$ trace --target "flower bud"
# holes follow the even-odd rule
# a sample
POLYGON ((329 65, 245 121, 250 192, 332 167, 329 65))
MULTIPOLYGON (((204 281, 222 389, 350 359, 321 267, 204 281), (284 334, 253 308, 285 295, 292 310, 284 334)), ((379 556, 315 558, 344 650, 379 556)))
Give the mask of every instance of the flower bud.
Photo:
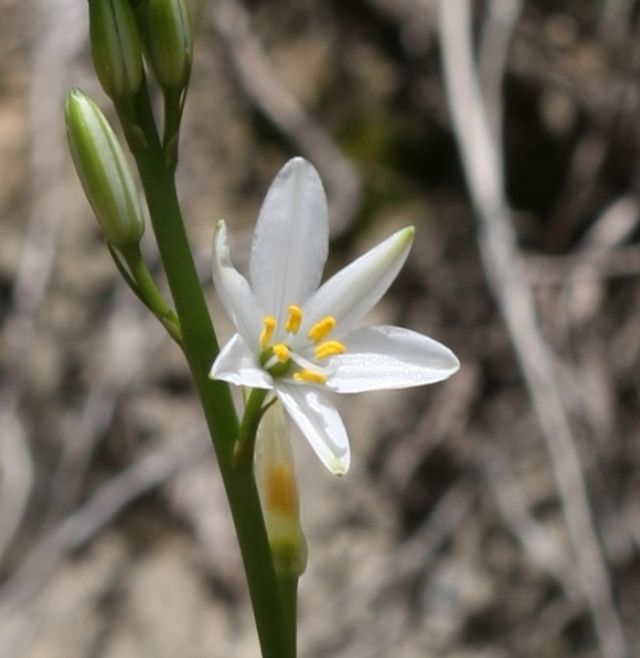
POLYGON ((80 90, 74 89, 69 94, 66 102, 65 113, 68 140, 73 161, 86 195, 97 217, 107 241, 116 248, 122 248, 139 242, 144 230, 144 222, 140 202, 130 170, 119 142, 105 117, 93 101, 80 90))
POLYGON ((265 413, 258 428, 254 458, 254 469, 270 546, 276 572, 279 576, 296 577, 302 574, 306 568, 307 546, 300 523, 298 497, 292 452, 286 432, 284 416, 281 404, 277 400, 265 413))
POLYGON ((190 74, 193 48, 191 27, 187 9, 184 0, 149 0, 147 5, 145 25, 144 30, 148 59, 160 86, 164 89, 180 90, 187 86, 190 74))
POLYGON ((134 95, 140 87, 142 80, 142 48, 134 13, 129 0, 89 0, 91 49, 95 68, 99 79, 106 93, 114 100, 134 95))

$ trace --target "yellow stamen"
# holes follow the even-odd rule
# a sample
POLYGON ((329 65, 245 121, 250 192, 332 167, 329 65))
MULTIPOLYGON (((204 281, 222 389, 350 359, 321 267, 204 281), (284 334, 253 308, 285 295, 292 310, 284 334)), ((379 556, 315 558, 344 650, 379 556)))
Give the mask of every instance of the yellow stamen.
POLYGON ((298 381, 301 381, 311 383, 324 384, 327 380, 327 376, 321 373, 313 371, 306 369, 294 373, 293 378, 298 381))
POLYGON ((333 329, 336 324, 336 319, 332 316, 327 316, 315 324, 314 324, 308 332, 308 336, 313 342, 317 343, 324 339, 333 329))
POLYGON ((271 340, 277 324, 275 317, 269 315, 263 318, 263 323, 264 327, 259 339, 260 345, 263 349, 267 346, 271 340))
POLYGON ((279 343, 272 347, 274 353, 278 360, 282 363, 286 363, 289 359, 289 348, 284 343, 279 343))
POLYGON ((299 306, 295 305, 290 305, 288 308, 289 315, 286 324, 286 331, 289 333, 296 334, 300 327, 303 317, 303 311, 299 306))
POLYGON ((338 341, 332 340, 334 341, 326 341, 318 345, 314 350, 315 359, 324 359, 334 355, 341 354, 346 351, 345 345, 338 341))
POLYGON ((271 511, 277 511, 289 518, 297 519, 298 511, 298 502, 296 486, 294 474, 288 464, 280 463, 273 466, 269 471, 266 478, 265 489, 266 506, 271 511))

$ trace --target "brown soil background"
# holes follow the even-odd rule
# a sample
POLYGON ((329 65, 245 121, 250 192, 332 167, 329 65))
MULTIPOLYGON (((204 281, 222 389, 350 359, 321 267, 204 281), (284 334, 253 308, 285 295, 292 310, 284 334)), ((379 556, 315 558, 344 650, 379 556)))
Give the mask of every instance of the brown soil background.
MULTIPOLYGON (((503 316, 486 283, 474 220, 444 94, 435 2, 416 0, 195 2, 196 56, 184 127, 179 182, 188 228, 220 335, 230 334, 211 288, 207 262, 213 219, 227 218, 239 264, 244 266, 254 217, 272 176, 287 158, 301 152, 319 165, 333 205, 334 246, 329 269, 335 269, 398 227, 415 223, 418 235, 410 260, 373 318, 420 330, 450 345, 462 361, 462 371, 444 385, 338 399, 352 437, 354 462, 349 476, 338 480, 326 473, 298 434, 294 439, 310 558, 300 594, 300 655, 306 658, 538 657, 559 658, 605 656, 594 632, 548 451, 503 316)), ((2 434, 0 504, 0 654, 4 658, 249 658, 259 655, 239 557, 217 471, 185 365, 178 352, 119 279, 72 170, 64 142, 62 103, 68 88, 79 85, 110 109, 91 71, 85 3, 78 0, 0 0, 0 430, 2 434)), ((501 81, 504 105, 504 149, 508 199, 542 333, 550 349, 588 492, 588 501, 629 656, 640 656, 640 442, 640 211, 640 31, 637 2, 562 2, 525 1, 513 31, 501 81)), ((489 1, 476 3, 475 26, 479 44, 490 28, 500 29, 489 1)), ((144 248, 163 281, 150 230, 144 248)))

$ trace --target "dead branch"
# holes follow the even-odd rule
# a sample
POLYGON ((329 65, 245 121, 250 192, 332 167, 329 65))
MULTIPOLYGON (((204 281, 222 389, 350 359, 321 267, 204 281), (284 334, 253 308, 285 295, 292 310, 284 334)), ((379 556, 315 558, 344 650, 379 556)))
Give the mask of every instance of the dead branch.
POLYGON ((537 254, 524 254, 527 278, 533 286, 547 285, 565 285, 570 278, 574 284, 584 281, 591 281, 595 278, 602 279, 637 276, 640 272, 640 249, 636 246, 616 247, 610 251, 604 250, 588 249, 578 253, 559 256, 553 256, 537 254))
POLYGON ((156 323, 156 319, 144 311, 129 290, 122 288, 116 296, 109 317, 109 323, 105 356, 101 361, 102 369, 92 378, 91 386, 82 409, 67 424, 62 440, 62 454, 52 482, 47 524, 54 522, 69 511, 75 503, 80 488, 99 442, 111 424, 119 402, 131 388, 136 378, 163 337, 161 332, 154 333, 151 325, 156 323))
POLYGON ((140 457, 129 467, 103 484, 86 502, 48 532, 28 554, 14 573, 0 589, 0 617, 3 606, 10 608, 23 605, 42 586, 57 564, 71 552, 80 547, 92 538, 137 498, 164 484, 179 471, 202 460, 210 453, 210 446, 203 428, 199 425, 182 432, 178 443, 162 450, 157 449, 140 457))
POLYGON ((39 192, 33 196, 22 255, 12 290, 12 309, 6 321, 4 337, 6 360, 5 369, 11 376, 0 382, 0 454, 2 478, 0 485, 0 560, 20 525, 31 490, 33 471, 26 433, 18 409, 23 392, 23 375, 34 336, 37 312, 46 293, 57 249, 57 234, 64 212, 57 172, 63 169, 62 129, 56 130, 52 126, 63 126, 62 105, 59 93, 65 86, 66 65, 78 52, 85 41, 83 26, 83 8, 73 0, 55 4, 42 2, 40 11, 43 22, 42 37, 37 40, 30 94, 30 126, 33 137, 30 158, 33 188, 39 192))
POLYGON ((482 31, 478 57, 478 69, 485 100, 488 119, 490 123, 494 140, 498 140, 502 129, 502 105, 500 101, 502 94, 503 75, 506 67, 506 61, 514 30, 523 8, 523 0, 490 0, 482 31))
POLYGON ((381 590, 396 586, 399 582, 414 578, 426 569, 440 547, 459 525, 468 513, 479 492, 480 480, 477 473, 470 470, 453 484, 441 498, 430 515, 411 537, 400 545, 394 553, 387 577, 381 590))
POLYGON ((472 50, 470 3, 466 0, 450 0, 440 2, 440 30, 446 85, 456 135, 479 227, 479 245, 487 278, 509 331, 550 455, 557 485, 577 562, 581 585, 587 600, 602 653, 607 658, 622 658, 629 655, 621 625, 613 600, 609 575, 595 530, 578 452, 554 369, 553 357, 540 331, 533 301, 519 253, 504 192, 500 151, 492 138, 478 81, 472 50))
POLYGON ((530 515, 521 490, 514 476, 507 449, 500 452, 494 450, 485 458, 485 464, 487 480, 493 491, 503 519, 513 533, 517 537, 530 560, 537 567, 549 575, 558 583, 569 601, 582 600, 581 592, 576 581, 574 571, 551 534, 530 515))

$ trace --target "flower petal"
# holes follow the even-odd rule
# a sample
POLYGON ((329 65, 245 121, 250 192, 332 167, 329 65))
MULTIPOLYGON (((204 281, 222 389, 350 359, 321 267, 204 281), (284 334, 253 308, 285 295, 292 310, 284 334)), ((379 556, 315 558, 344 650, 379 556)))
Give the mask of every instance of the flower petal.
POLYGON ((305 321, 300 333, 306 333, 310 327, 326 316, 334 316, 337 322, 333 336, 345 336, 379 300, 394 280, 405 261, 411 247, 415 231, 414 227, 408 227, 397 232, 337 273, 325 283, 321 287, 310 299, 305 307, 305 321))
POLYGON ((302 305, 313 291, 319 286, 328 249, 328 215, 326 197, 319 175, 313 166, 302 158, 293 158, 280 170, 270 187, 259 214, 253 239, 250 262, 250 282, 264 313, 275 315, 279 326, 284 322, 288 306, 292 304, 302 305))
POLYGON ((236 333, 223 348, 212 365, 209 375, 210 378, 226 381, 235 385, 266 389, 273 389, 273 381, 270 375, 257 364, 255 355, 240 334, 236 333))
POLYGON ((235 268, 232 263, 228 246, 225 221, 221 220, 217 222, 214 235, 212 265, 214 285, 225 310, 247 343, 254 349, 258 350, 258 341, 261 330, 261 322, 257 309, 254 295, 247 281, 235 268))
POLYGON ((344 475, 350 467, 350 447, 347 433, 339 413, 329 400, 313 387, 276 382, 276 393, 287 411, 309 442, 311 446, 325 466, 336 475, 344 475))
POLYGON ((390 326, 375 326, 351 332, 344 340, 347 352, 332 357, 329 366, 332 372, 326 384, 337 393, 354 393, 382 389, 395 389, 422 385, 444 380, 457 371, 460 364, 454 353, 440 343, 419 333, 398 327, 390 326))

